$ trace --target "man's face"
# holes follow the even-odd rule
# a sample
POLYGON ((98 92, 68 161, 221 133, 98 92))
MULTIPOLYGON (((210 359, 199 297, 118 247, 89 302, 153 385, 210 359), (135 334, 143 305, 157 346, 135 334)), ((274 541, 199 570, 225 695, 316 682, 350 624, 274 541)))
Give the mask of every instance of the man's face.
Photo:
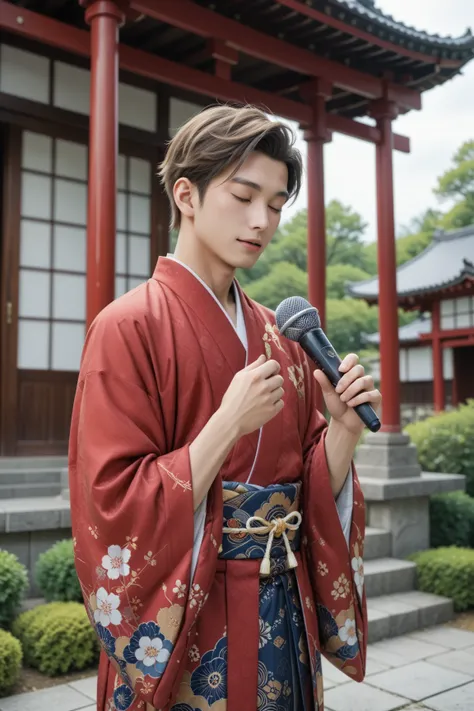
POLYGON ((285 164, 258 152, 253 152, 233 177, 228 179, 232 172, 232 167, 211 182, 201 205, 196 197, 194 201, 194 227, 195 235, 204 249, 215 256, 220 261, 233 269, 252 267, 271 240, 280 222, 282 208, 287 199, 288 170, 285 164))

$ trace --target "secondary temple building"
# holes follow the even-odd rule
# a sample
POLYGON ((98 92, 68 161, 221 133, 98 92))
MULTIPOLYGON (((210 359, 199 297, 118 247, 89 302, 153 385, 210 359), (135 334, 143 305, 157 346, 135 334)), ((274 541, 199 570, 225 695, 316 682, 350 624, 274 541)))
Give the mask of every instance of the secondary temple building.
MULTIPOLYGON (((418 409, 426 412, 432 408, 439 413, 447 407, 454 407, 474 397, 474 268, 474 226, 445 233, 435 232, 431 245, 417 256, 397 269, 397 284, 398 304, 402 309, 419 311, 421 316, 411 323, 399 329, 401 399, 402 407, 413 412, 418 409)), ((348 293, 355 298, 361 298, 372 304, 378 302, 378 279, 372 279, 348 286, 348 293)), ((380 334, 372 334, 366 339, 370 344, 379 345, 380 334)))

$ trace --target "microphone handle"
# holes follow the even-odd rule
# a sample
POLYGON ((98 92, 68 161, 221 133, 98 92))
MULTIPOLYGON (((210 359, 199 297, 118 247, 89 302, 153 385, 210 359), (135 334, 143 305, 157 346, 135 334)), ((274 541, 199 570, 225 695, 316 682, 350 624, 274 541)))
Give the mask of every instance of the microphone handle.
MULTIPOLYGON (((316 329, 312 329, 306 333, 299 339, 299 343, 308 355, 319 367, 326 375, 333 386, 335 387, 344 375, 338 370, 341 360, 321 328, 316 329)), ((376 432, 380 429, 381 425, 379 418, 373 408, 367 402, 353 407, 359 417, 370 431, 376 432)))

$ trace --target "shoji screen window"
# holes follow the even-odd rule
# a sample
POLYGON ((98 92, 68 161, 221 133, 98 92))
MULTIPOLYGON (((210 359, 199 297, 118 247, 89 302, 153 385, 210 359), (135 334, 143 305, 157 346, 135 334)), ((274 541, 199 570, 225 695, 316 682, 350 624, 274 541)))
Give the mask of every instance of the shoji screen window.
POLYGON ((150 256, 151 252, 150 237, 151 211, 152 169, 150 162, 139 158, 120 155, 118 169, 116 264, 115 293, 117 297, 134 288, 148 279, 151 274, 150 256))
POLYGON ((22 138, 19 306, 18 369, 73 371, 78 370, 85 332, 87 173, 87 145, 26 131, 22 138))

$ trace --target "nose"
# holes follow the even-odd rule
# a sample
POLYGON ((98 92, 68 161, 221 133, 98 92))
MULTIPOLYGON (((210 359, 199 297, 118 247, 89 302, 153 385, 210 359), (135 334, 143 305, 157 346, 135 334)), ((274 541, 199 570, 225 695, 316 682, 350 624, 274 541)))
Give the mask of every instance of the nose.
POLYGON ((250 214, 250 229, 255 230, 263 231, 267 228, 269 224, 268 207, 264 201, 254 200, 251 205, 250 214))

